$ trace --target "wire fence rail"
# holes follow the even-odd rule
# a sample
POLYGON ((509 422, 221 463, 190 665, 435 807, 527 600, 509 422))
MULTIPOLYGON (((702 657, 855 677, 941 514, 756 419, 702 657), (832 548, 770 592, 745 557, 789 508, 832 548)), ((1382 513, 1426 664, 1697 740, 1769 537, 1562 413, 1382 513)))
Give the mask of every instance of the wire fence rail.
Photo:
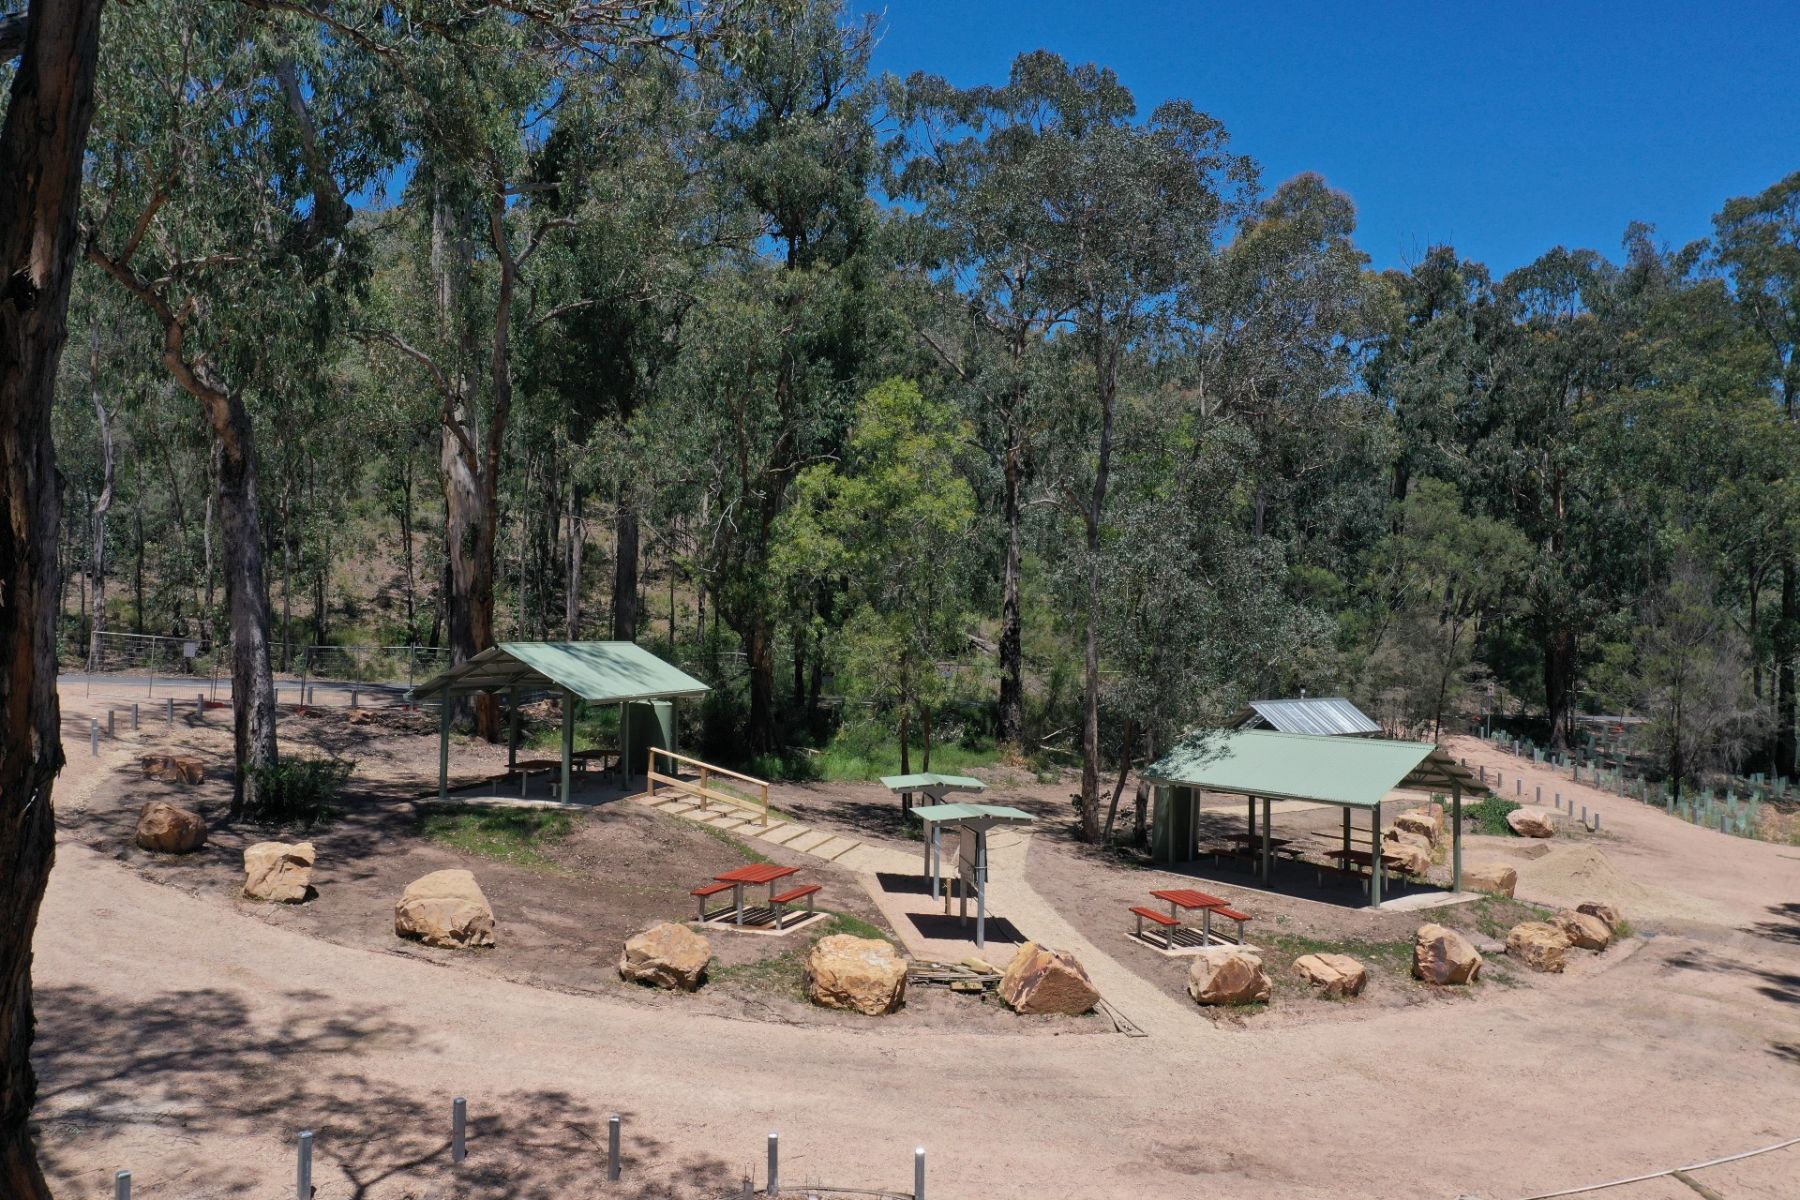
MULTIPOLYGON (((447 647, 363 644, 338 646, 277 642, 270 645, 271 662, 279 676, 323 682, 368 683, 411 686, 449 667, 452 654, 447 647)), ((63 670, 115 675, 208 677, 226 668, 227 646, 199 638, 103 631, 90 644, 64 644, 60 658, 63 670)))
MULTIPOLYGON (((912 1190, 832 1186, 816 1182, 785 1184, 782 1178, 780 1133, 770 1132, 766 1141, 766 1166, 760 1178, 753 1168, 745 1170, 739 1185, 719 1191, 719 1199, 787 1196, 797 1200, 839 1196, 873 1197, 877 1200, 926 1200, 926 1149, 918 1146, 912 1154, 912 1190)), ((293 1196, 298 1200, 329 1200, 330 1190, 322 1191, 315 1183, 314 1160, 318 1142, 313 1130, 302 1130, 295 1139, 293 1196)), ((608 1117, 604 1160, 595 1162, 596 1176, 602 1172, 606 1185, 621 1185, 627 1172, 622 1114, 614 1113, 608 1117)), ((467 1098, 458 1095, 451 1100, 448 1149, 452 1170, 463 1170, 469 1165, 472 1144, 467 1098)), ((118 1170, 114 1176, 114 1200, 133 1200, 134 1174, 129 1170, 118 1170)), ((478 1159, 481 1147, 473 1145, 478 1159)))

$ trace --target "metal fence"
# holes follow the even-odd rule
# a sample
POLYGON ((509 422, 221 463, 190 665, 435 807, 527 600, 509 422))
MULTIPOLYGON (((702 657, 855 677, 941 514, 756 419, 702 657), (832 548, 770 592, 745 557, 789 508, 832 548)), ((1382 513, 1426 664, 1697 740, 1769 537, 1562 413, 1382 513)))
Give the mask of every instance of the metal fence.
MULTIPOLYGON (((298 679, 330 682, 410 685, 436 674, 451 665, 449 648, 411 645, 307 645, 277 641, 271 644, 271 663, 278 674, 298 679)), ((90 664, 89 646, 82 644, 65 645, 60 659, 65 670, 124 675, 211 676, 227 654, 227 645, 197 638, 115 632, 99 633, 90 664)))

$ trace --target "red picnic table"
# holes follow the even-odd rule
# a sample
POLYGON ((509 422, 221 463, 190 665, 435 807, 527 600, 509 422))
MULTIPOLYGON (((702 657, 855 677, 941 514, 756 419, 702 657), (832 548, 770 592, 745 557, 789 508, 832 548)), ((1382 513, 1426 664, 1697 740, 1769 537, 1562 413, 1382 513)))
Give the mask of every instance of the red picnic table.
POLYGON ((713 884, 694 889, 692 893, 698 900, 698 919, 703 922, 723 917, 727 911, 732 913, 733 923, 740 926, 745 923, 744 890, 747 886, 766 885, 768 889, 768 907, 771 920, 778 930, 784 928, 781 905, 807 898, 809 914, 812 910, 812 896, 821 889, 816 884, 794 889, 777 896, 775 886, 777 882, 798 873, 801 868, 768 863, 749 865, 715 875, 713 884), (705 898, 722 891, 727 887, 733 890, 733 901, 730 909, 708 914, 705 910, 705 898))
POLYGON ((1239 944, 1243 943, 1243 924, 1249 917, 1232 909, 1229 901, 1206 893, 1191 889, 1163 889, 1151 891, 1151 896, 1169 903, 1171 918, 1179 922, 1181 911, 1200 909, 1203 915, 1202 945, 1210 945, 1212 916, 1216 913, 1237 923, 1239 944))

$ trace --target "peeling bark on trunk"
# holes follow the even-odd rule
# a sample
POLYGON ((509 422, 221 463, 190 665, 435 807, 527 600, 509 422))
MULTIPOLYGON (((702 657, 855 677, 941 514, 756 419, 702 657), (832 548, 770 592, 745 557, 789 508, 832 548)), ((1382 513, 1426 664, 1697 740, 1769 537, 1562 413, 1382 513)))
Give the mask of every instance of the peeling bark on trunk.
POLYGON ((0 140, 0 339, 0 543, 0 1194, 12 1200, 48 1200, 28 1125, 37 1090, 29 1055, 35 1025, 30 975, 32 938, 54 856, 52 785, 62 763, 56 670, 61 494, 50 426, 57 369, 64 343, 69 285, 73 271, 82 158, 93 107, 93 85, 100 31, 101 0, 34 0, 0 140))
POLYGON ((638 514, 629 501, 622 496, 619 501, 615 526, 615 555, 612 606, 612 635, 614 640, 634 641, 637 635, 639 619, 640 532, 638 514))

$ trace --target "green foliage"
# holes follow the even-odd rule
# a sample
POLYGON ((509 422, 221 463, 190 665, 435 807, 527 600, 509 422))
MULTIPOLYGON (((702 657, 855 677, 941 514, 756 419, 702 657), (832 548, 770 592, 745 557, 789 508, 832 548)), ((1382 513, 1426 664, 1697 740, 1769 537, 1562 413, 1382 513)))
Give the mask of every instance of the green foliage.
POLYGON ((574 829, 574 817, 566 811, 528 808, 474 808, 456 812, 429 812, 421 819, 421 830, 425 838, 468 854, 535 870, 548 871, 558 869, 546 850, 565 839, 574 829))
POLYGON ((1479 801, 1471 803, 1465 802, 1462 809, 1465 819, 1473 821, 1479 832, 1496 836, 1512 836, 1512 830, 1506 821, 1507 815, 1522 807, 1518 803, 1495 796, 1489 796, 1479 801))
POLYGON ((243 815, 249 821, 273 824, 293 824, 309 828, 329 818, 332 804, 349 779, 356 763, 339 759, 290 755, 272 763, 251 768, 255 777, 254 799, 247 803, 243 815))
MULTIPOLYGON (((869 723, 856 723, 842 727, 830 744, 813 759, 813 770, 817 778, 830 781, 867 781, 902 773, 900 747, 889 730, 869 723)), ((974 768, 990 766, 999 761, 1000 751, 989 739, 978 738, 966 741, 939 742, 934 746, 931 769, 937 772, 954 774, 974 768)))

